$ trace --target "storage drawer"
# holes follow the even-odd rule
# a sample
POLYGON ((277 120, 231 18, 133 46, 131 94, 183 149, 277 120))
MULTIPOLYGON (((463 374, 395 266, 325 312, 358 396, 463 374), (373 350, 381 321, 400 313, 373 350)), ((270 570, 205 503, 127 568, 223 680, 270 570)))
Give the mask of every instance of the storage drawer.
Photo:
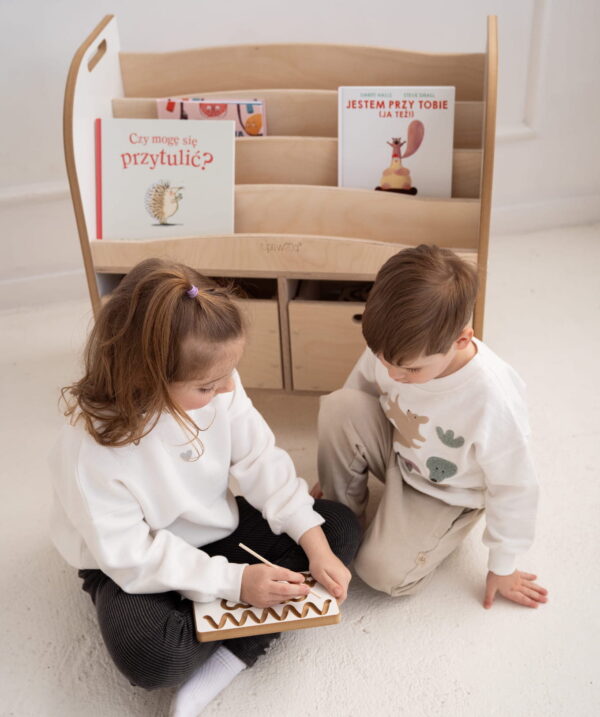
POLYGON ((283 388, 278 307, 277 300, 243 299, 236 302, 243 312, 248 322, 248 334, 245 352, 239 367, 240 375, 245 388, 266 388, 279 389, 283 388))
POLYGON ((365 304, 356 302, 330 302, 294 300, 288 304, 290 326, 293 390, 331 391, 341 387, 365 346, 361 330, 361 320, 365 304))

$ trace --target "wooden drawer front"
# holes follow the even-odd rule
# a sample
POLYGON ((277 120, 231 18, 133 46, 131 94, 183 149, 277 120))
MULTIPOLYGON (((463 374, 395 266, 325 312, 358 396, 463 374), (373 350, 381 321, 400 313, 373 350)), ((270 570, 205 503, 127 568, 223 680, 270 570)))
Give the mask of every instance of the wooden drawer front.
POLYGON ((266 300, 246 299, 237 302, 247 319, 248 323, 248 334, 245 352, 239 367, 240 375, 245 388, 268 388, 283 389, 278 309, 277 300, 266 300))
POLYGON ((332 391, 342 386, 350 371, 365 347, 360 321, 354 318, 363 314, 364 303, 344 302, 325 302, 296 300, 288 304, 290 326, 293 386, 294 390, 332 391))

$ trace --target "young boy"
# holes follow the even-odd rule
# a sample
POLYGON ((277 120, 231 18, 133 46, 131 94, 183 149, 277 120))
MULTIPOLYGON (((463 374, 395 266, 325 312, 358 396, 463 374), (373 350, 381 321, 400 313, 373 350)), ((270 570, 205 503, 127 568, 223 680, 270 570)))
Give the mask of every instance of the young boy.
POLYGON ((529 430, 523 383, 516 372, 474 336, 469 324, 477 292, 477 270, 448 249, 424 245, 399 252, 383 265, 369 294, 363 318, 363 333, 368 346, 341 389, 322 399, 319 417, 319 484, 313 490, 313 495, 339 500, 362 517, 368 500, 368 470, 385 484, 382 498, 354 562, 358 575, 372 587, 394 596, 411 594, 428 582, 437 566, 459 545, 485 510, 486 520, 484 543, 490 548, 484 607, 491 607, 496 593, 525 606, 536 607, 547 600, 547 591, 534 582, 537 576, 515 570, 516 558, 532 544, 538 491, 528 442, 529 430))

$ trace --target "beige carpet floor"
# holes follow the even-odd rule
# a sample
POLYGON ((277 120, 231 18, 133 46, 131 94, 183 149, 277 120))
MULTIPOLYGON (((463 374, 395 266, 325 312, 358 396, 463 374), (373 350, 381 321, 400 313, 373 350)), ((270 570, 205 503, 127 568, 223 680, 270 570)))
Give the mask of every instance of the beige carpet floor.
MULTIPOLYGON (((254 668, 243 673, 205 712, 206 717, 296 717, 321 716, 496 717, 593 717, 600 707, 600 585, 598 562, 600 547, 600 391, 597 384, 600 350, 600 226, 557 229, 537 234, 498 237, 492 241, 485 337, 492 348, 514 365, 528 383, 534 444, 542 492, 536 544, 519 566, 535 572, 550 591, 550 602, 535 612, 499 600, 490 612, 480 607, 486 556, 479 527, 439 571, 424 594, 393 601, 354 580, 341 625, 287 634, 254 668)), ((57 408, 57 389, 78 374, 78 354, 90 317, 88 302, 55 303, 45 296, 43 306, 0 314, 0 360, 2 469, 0 511, 1 577, 0 714, 21 717, 144 717, 167 714, 170 691, 147 692, 130 687, 105 654, 89 598, 81 592, 74 571, 65 565, 50 545, 46 530, 50 494, 46 456, 62 420, 57 408)), ((315 479, 317 397, 253 392, 253 399, 297 464, 299 473, 312 483, 315 479)))

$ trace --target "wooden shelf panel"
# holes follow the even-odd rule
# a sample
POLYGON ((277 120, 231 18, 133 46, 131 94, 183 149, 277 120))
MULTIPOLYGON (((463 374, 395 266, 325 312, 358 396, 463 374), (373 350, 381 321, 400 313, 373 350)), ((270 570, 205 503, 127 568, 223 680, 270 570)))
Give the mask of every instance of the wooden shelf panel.
MULTIPOLYGON (((337 137, 337 91, 323 90, 291 90, 283 89, 269 90, 259 89, 257 90, 243 90, 189 93, 190 96, 210 98, 257 99, 264 100, 266 107, 268 136, 337 137)), ((455 106, 454 145, 455 149, 481 149, 483 124, 483 102, 472 102, 458 101, 455 106)), ((156 102, 155 98, 114 98, 112 102, 113 117, 118 118, 138 118, 151 119, 157 117, 156 102)))
MULTIPOLYGON (((258 99, 265 102, 267 114, 267 129, 269 136, 294 136, 333 137, 337 136, 337 91, 325 90, 297 90, 281 89, 269 90, 236 90, 188 93, 189 96, 207 98, 258 99)), ((147 98, 114 98, 112 104, 114 118, 157 118, 156 97, 147 98)), ((182 94, 166 95, 176 97, 182 94)))
POLYGON ((482 149, 482 144, 484 113, 484 102, 477 102, 457 101, 455 104, 454 149, 482 149))
MULTIPOLYGON (((103 240, 90 242, 90 249, 96 271, 102 273, 126 273, 139 262, 151 256, 174 260, 194 267, 206 274, 214 276, 251 277, 304 278, 371 281, 385 261, 408 245, 330 236, 284 235, 285 234, 240 234, 204 237, 186 237, 161 240, 131 241, 115 241, 103 240)), ((468 261, 476 263, 477 251, 454 247, 456 251, 468 261)))
POLYGON ((236 139, 235 159, 235 185, 261 184, 310 185, 337 186, 338 143, 336 138, 302 137, 270 137, 242 138, 236 139))
POLYGON ((466 198, 479 199, 480 195, 482 168, 482 150, 476 149, 466 149, 462 150, 455 150, 453 154, 452 189, 452 198, 466 198))
POLYGON ((422 198, 367 190, 318 186, 278 185, 241 185, 236 188, 235 211, 235 231, 241 233, 294 234, 347 237, 409 245, 424 243, 436 243, 441 246, 477 249, 480 206, 477 199, 444 199, 422 198))
MULTIPOLYGON (((422 243, 432 243, 451 248, 476 249, 478 242, 480 203, 478 199, 444 199, 422 198, 368 190, 306 185, 262 185, 238 185, 235 189, 235 214, 234 225, 236 234, 264 234, 280 236, 297 235, 349 238, 412 246, 422 243)), ((106 243, 90 241, 89 246, 106 243)), ((147 245, 143 240, 136 243, 147 245)), ((116 245, 125 243, 117 240, 116 245)))
MULTIPOLYGON (((259 138, 240 138, 236 140, 236 184, 292 184, 336 187, 338 168, 338 141, 334 138, 292 137, 263 137, 259 138)), ((481 178, 481 150, 468 149, 453 151, 452 196, 456 198, 478 198, 481 178)))
POLYGON ((451 85, 456 87, 456 100, 481 101, 483 97, 485 55, 481 53, 465 54, 433 54, 374 47, 314 44, 271 44, 204 48, 162 53, 120 53, 120 60, 125 97, 142 97, 180 95, 198 91, 205 92, 262 88, 315 89, 333 90, 342 85, 451 85))

